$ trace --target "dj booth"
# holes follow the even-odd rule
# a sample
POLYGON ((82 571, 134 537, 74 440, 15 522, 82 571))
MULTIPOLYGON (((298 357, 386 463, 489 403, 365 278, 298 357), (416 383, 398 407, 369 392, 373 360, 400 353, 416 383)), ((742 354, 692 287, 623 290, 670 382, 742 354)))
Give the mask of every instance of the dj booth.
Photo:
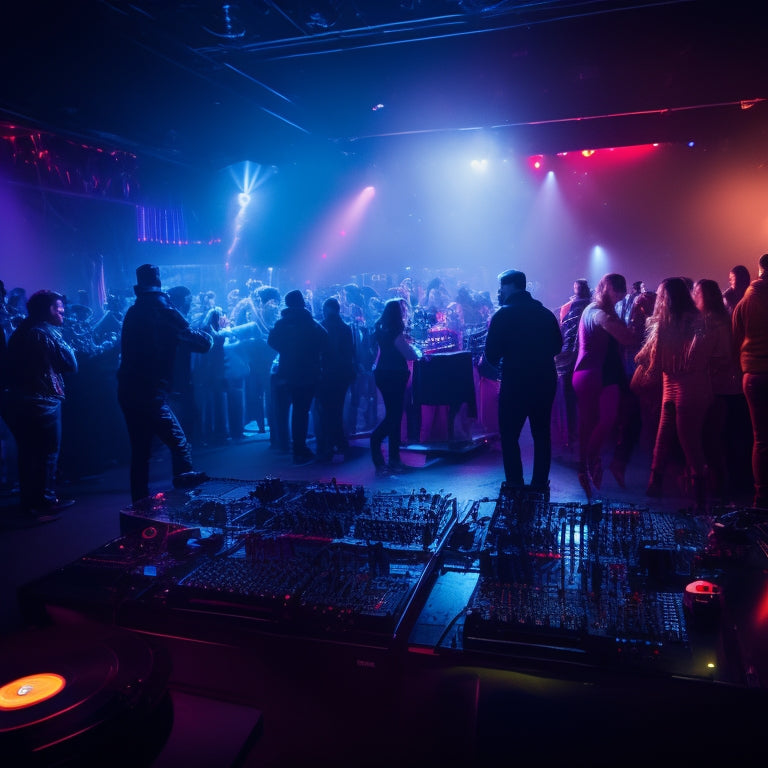
POLYGON ((418 360, 410 362, 411 377, 406 395, 406 410, 402 425, 403 449, 428 453, 448 453, 465 452, 483 446, 498 433, 498 380, 486 380, 479 373, 473 353, 469 351, 429 351, 418 360))
MULTIPOLYGON (((245 708, 238 744, 239 765, 286 765, 333 759, 338 765, 484 765, 508 755, 545 765, 647 765, 661 754, 676 760, 711 759, 749 764, 762 752, 751 742, 768 715, 764 683, 742 628, 758 615, 764 588, 768 529, 762 516, 750 510, 726 511, 716 519, 665 513, 632 504, 551 502, 547 495, 501 488, 496 498, 464 499, 423 489, 388 493, 335 483, 298 483, 270 477, 257 481, 214 478, 193 489, 167 491, 121 512, 121 536, 19 590, 20 605, 29 627, 74 627, 81 637, 97 634, 101 655, 121 667, 113 636, 139 637, 156 652, 160 672, 141 674, 153 683, 143 707, 149 715, 163 699, 163 680, 181 705, 204 701, 203 713, 223 701, 245 708), (718 725, 700 736, 701 717, 718 725)), ((92 689, 48 716, 52 724, 105 693, 99 674, 79 669, 57 651, 45 670, 24 666, 23 675, 44 671, 96 681, 92 689)), ((0 705, 0 736, 35 727, 34 707, 8 731, 0 705)), ((121 639, 119 645, 143 661, 148 652, 121 639)), ((5 675, 18 668, 6 655, 5 675)), ((113 696, 126 701, 123 682, 113 696)), ((766 631, 755 625, 759 645, 766 631)))
MULTIPOLYGON (((412 401, 415 408, 419 409, 420 423, 433 424, 435 417, 434 411, 426 412, 423 407, 436 408, 445 407, 447 415, 445 439, 452 442, 455 438, 455 421, 462 406, 466 406, 466 416, 474 420, 477 416, 477 408, 475 386, 475 369, 471 353, 461 351, 426 355, 412 363, 412 401)), ((420 438, 425 438, 420 429, 420 438)))

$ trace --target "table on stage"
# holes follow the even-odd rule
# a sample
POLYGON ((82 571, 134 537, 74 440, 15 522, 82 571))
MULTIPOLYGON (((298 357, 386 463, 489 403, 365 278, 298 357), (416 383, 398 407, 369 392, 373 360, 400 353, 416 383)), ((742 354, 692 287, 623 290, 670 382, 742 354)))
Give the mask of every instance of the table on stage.
POLYGON ((457 440, 470 440, 478 430, 482 432, 497 431, 496 419, 490 414, 486 398, 487 387, 482 386, 484 381, 478 374, 470 351, 427 354, 412 363, 411 400, 413 411, 410 420, 404 419, 404 442, 453 442, 457 440), (481 414, 484 418, 478 419, 481 414))

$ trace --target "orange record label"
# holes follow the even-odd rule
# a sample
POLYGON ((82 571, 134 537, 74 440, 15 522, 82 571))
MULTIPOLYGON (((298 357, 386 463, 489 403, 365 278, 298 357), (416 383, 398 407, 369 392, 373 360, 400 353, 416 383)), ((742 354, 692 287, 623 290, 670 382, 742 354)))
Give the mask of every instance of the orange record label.
POLYGON ((66 680, 62 676, 52 673, 40 673, 19 678, 4 685, 0 689, 0 710, 13 710, 28 707, 49 699, 59 693, 66 686, 66 680))

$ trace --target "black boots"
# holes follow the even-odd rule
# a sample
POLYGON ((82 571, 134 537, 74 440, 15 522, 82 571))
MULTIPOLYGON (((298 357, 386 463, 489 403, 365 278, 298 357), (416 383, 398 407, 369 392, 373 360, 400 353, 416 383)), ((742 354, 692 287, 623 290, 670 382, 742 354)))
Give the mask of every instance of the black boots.
POLYGON ((173 479, 173 486, 178 489, 183 489, 192 488, 211 479, 205 472, 192 470, 176 475, 173 479))

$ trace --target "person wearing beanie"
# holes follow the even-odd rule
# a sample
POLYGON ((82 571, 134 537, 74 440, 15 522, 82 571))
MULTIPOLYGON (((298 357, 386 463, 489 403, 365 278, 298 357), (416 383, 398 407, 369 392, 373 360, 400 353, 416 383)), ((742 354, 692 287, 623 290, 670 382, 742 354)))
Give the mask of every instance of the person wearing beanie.
MULTIPOLYGON (((267 339, 268 345, 278 353, 278 364, 274 375, 273 406, 276 421, 275 428, 284 431, 291 410, 290 429, 294 464, 306 464, 314 460, 314 452, 306 445, 310 409, 320 381, 323 359, 328 347, 328 331, 314 319, 306 306, 303 294, 298 290, 291 290, 284 298, 285 306, 280 317, 270 331, 267 339)), ((278 435, 278 446, 287 447, 288 435, 278 435)))
POLYGON ((501 382, 499 400, 499 429, 505 478, 508 487, 517 490, 524 488, 523 470, 519 440, 524 424, 528 419, 534 446, 533 468, 531 486, 532 491, 549 494, 549 475, 551 463, 551 414, 557 386, 557 376, 554 357, 561 351, 563 341, 558 320, 552 312, 532 297, 526 289, 526 275, 518 270, 507 270, 499 275, 499 308, 491 318, 485 344, 485 357, 492 366, 501 366, 501 382))
POLYGON ((61 441, 61 417, 62 403, 65 397, 64 374, 77 372, 78 366, 75 350, 66 342, 61 333, 65 313, 64 296, 53 291, 41 290, 32 294, 26 304, 27 316, 10 336, 5 359, 8 379, 2 405, 3 417, 16 440, 21 512, 39 524, 56 520, 59 512, 75 502, 57 498, 55 485, 61 441))
POLYGON ((285 304, 287 308, 299 308, 306 307, 306 302, 302 293, 299 289, 295 289, 286 294, 285 299, 285 304))
POLYGON ((170 450, 174 487, 190 487, 208 479, 206 474, 193 469, 190 442, 169 403, 169 397, 174 388, 174 372, 177 350, 185 348, 192 352, 208 353, 214 344, 211 336, 202 331, 193 329, 184 315, 173 304, 168 294, 162 291, 159 267, 145 263, 136 270, 137 282, 133 289, 137 299, 125 314, 121 336, 121 359, 118 371, 118 400, 126 422, 131 450, 130 469, 130 488, 132 503, 136 504, 149 496, 149 466, 154 437, 158 437, 170 450))

